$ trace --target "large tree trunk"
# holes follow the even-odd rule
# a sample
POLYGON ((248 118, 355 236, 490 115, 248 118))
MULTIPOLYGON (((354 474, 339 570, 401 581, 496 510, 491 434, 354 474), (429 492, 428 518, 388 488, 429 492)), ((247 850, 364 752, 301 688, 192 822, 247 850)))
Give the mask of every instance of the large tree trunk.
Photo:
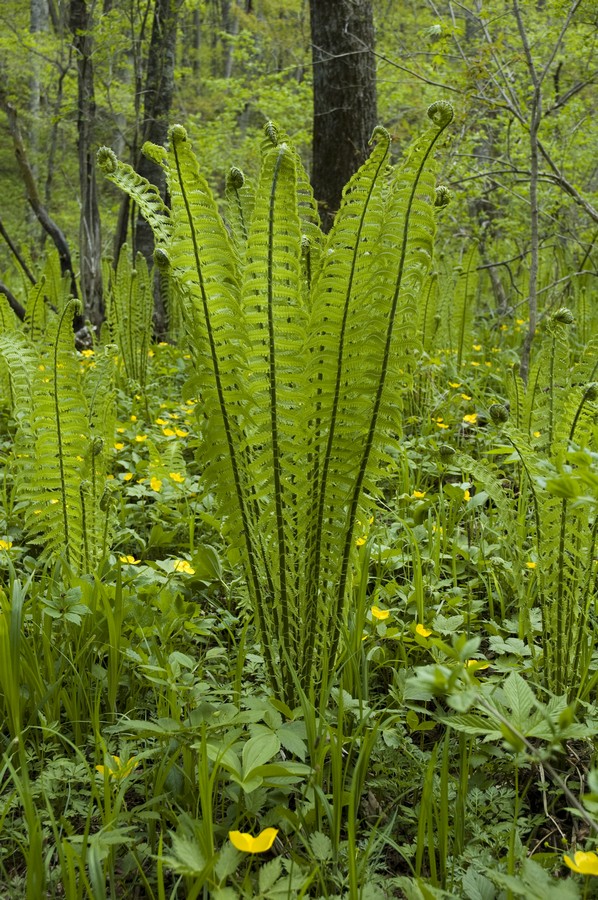
POLYGON ((77 57, 78 83, 78 140, 79 174, 81 207, 79 236, 80 252, 80 279, 86 313, 94 324, 99 326, 103 319, 104 310, 102 288, 101 245, 101 233, 97 191, 95 155, 96 151, 95 130, 96 111, 92 57, 93 46, 92 23, 92 5, 88 6, 87 0, 71 0, 69 25, 73 35, 73 44, 77 57))
POLYGON ((310 0, 314 99, 312 184, 319 203, 324 229, 328 230, 339 207, 343 187, 365 158, 370 137, 377 122, 376 75, 373 16, 371 0, 310 0))
MULTIPOLYGON (((147 75, 144 90, 144 114, 142 126, 142 140, 162 145, 167 141, 170 112, 174 90, 174 75, 176 48, 177 19, 182 0, 155 0, 155 9, 148 56, 147 75)), ((137 220, 134 243, 135 251, 142 252, 151 268, 153 264, 154 239, 150 227, 140 215, 137 220)), ((165 197, 166 189, 165 174, 161 167, 142 155, 136 168, 138 172, 159 188, 161 194, 165 197)), ((162 334, 165 324, 165 312, 159 290, 159 281, 155 279, 155 317, 156 331, 162 334)))

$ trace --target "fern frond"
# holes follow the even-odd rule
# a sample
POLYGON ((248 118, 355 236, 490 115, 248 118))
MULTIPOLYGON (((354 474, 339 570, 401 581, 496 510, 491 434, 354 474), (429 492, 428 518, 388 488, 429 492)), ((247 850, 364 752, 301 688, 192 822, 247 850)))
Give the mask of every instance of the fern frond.
POLYGON ((32 420, 24 428, 30 440, 29 452, 23 460, 17 487, 19 501, 25 508, 25 526, 33 542, 44 544, 44 556, 58 557, 63 554, 68 565, 80 570, 83 560, 83 546, 84 540, 81 489, 81 474, 89 443, 88 426, 84 398, 79 385, 79 372, 73 345, 72 321, 78 301, 70 301, 50 331, 51 342, 47 368, 35 371, 32 400, 32 420))
POLYGON ((163 201, 157 188, 151 184, 143 177, 138 175, 132 167, 118 160, 113 151, 107 147, 100 147, 97 153, 97 161, 106 178, 123 190, 137 205, 140 211, 152 229, 156 242, 159 246, 168 243, 171 233, 171 226, 169 212, 163 201))

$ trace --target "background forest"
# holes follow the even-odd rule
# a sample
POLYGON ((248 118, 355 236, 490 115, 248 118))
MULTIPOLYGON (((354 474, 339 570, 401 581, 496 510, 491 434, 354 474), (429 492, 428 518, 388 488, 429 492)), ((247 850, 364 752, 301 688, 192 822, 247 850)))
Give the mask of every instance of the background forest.
POLYGON ((598 480, 598 171, 597 160, 598 11, 591 0, 424 2, 379 0, 3 0, 0 10, 0 577, 0 895, 9 898, 383 898, 598 898, 597 640, 598 480))

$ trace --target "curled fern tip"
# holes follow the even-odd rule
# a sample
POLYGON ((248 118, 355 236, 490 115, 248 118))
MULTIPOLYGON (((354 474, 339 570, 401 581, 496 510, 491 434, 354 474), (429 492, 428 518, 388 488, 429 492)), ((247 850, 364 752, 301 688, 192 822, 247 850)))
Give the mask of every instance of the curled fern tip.
POLYGON ((444 128, 453 120, 454 112, 452 105, 446 101, 437 101, 429 107, 427 112, 428 116, 437 127, 444 128))
POLYGON ((437 187, 435 192, 434 207, 439 208, 443 208, 447 206, 451 201, 452 197, 452 193, 449 188, 443 185, 437 187))
POLYGON ((116 155, 112 149, 103 145, 97 152, 97 162, 99 166, 105 173, 109 174, 115 172, 117 168, 118 162, 116 155))
POLYGON ((170 265, 170 261, 169 257, 167 253, 164 249, 160 248, 156 248, 154 252, 154 261, 158 269, 163 272, 168 272, 170 265))
POLYGON ((278 144, 278 129, 272 121, 268 121, 264 127, 264 131, 266 138, 270 140, 274 147, 278 144))
POLYGON ((369 141, 370 145, 378 143, 380 141, 385 141, 390 144, 391 136, 387 129, 380 125, 377 125, 374 129, 371 137, 369 141))
POLYGON ((242 171, 237 166, 232 166, 229 172, 228 177, 228 185, 232 188, 238 190, 243 187, 245 181, 245 177, 242 171))
POLYGON ((181 125, 175 124, 170 128, 169 132, 169 136, 172 143, 181 143, 187 140, 187 132, 185 128, 181 125))

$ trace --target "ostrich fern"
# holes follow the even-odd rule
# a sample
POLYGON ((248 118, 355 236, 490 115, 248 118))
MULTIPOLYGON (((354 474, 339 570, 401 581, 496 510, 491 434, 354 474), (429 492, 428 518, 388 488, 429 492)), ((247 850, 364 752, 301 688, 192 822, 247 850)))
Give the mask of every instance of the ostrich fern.
POLYGON ((399 436, 403 361, 418 343, 415 328, 421 287, 431 267, 437 202, 432 151, 453 116, 450 105, 441 101, 428 109, 432 127, 417 140, 399 167, 390 166, 390 137, 384 129, 376 128, 371 156, 345 187, 341 207, 329 236, 323 237, 307 175, 288 138, 271 123, 266 125, 259 182, 251 189, 238 169, 232 171, 227 184, 228 223, 223 221, 182 126, 171 128, 169 150, 151 146, 146 150, 166 171, 171 208, 166 210, 153 187, 103 147, 98 158, 106 176, 134 198, 154 231, 157 265, 173 280, 183 301, 185 324, 192 349, 195 385, 202 396, 204 481, 216 497, 227 539, 241 550, 251 602, 262 643, 268 676, 277 697, 293 707, 301 691, 309 695, 326 688, 327 678, 342 655, 341 634, 350 599, 357 521, 370 514, 388 449, 399 436))

